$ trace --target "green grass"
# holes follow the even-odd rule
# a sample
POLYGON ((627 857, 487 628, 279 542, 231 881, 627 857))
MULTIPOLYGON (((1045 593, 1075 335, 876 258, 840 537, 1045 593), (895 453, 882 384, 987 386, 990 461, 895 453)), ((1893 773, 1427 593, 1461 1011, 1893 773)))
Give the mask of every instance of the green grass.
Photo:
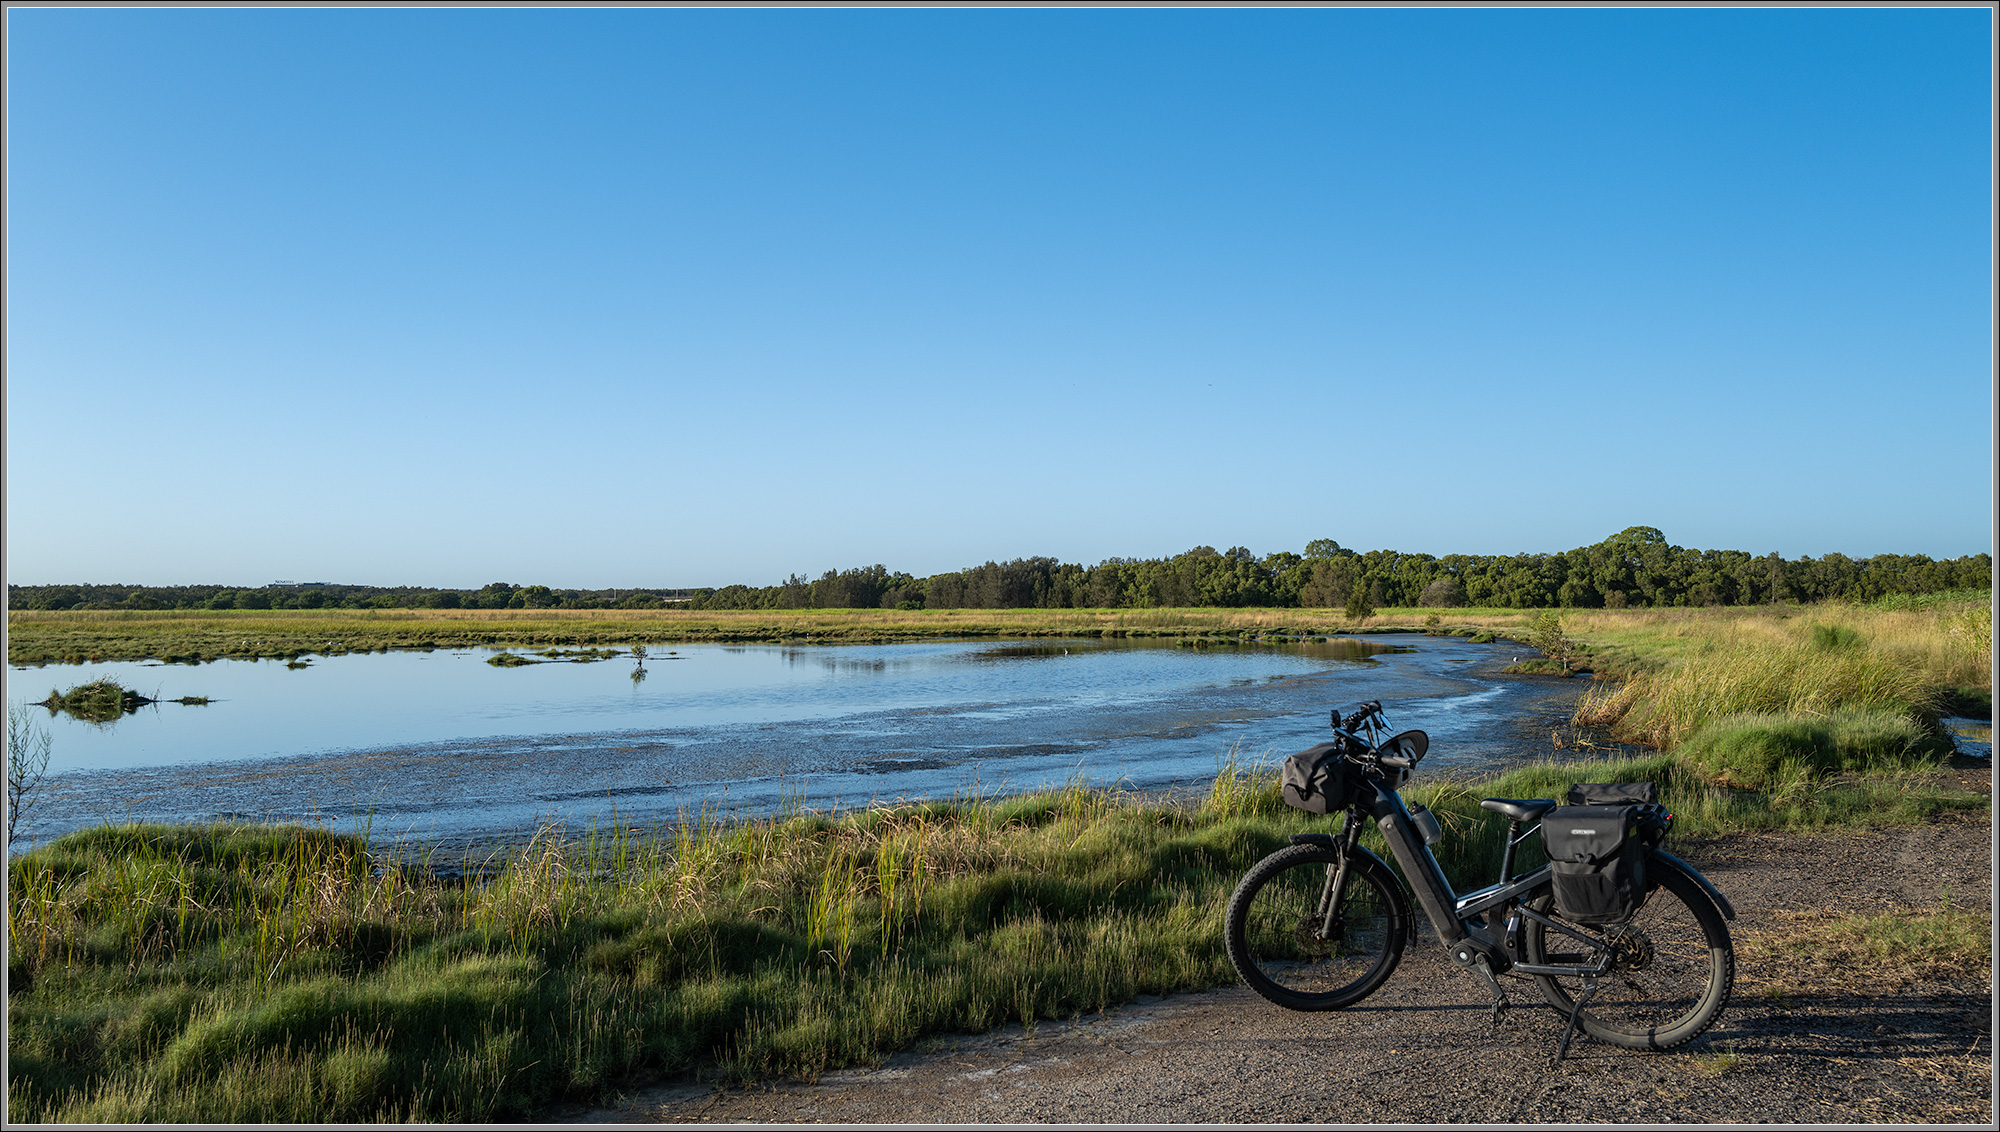
POLYGON ((1730 1045, 1710 1054, 1699 1056, 1696 1060, 1697 1069, 1703 1077, 1716 1078, 1744 1068, 1745 1062, 1734 1046, 1730 1045))
POLYGON ((1565 625, 1582 640, 1591 665, 1624 681, 1586 694, 1575 711, 1574 725, 1607 729, 1617 738, 1686 753, 1689 765, 1718 783, 1769 790, 1835 773, 1935 766, 1953 749, 1938 720, 1948 714, 1990 715, 1992 618, 1988 591, 1861 605, 1836 604, 1744 611, 1657 611, 1573 614, 1565 625))
POLYGON ((1787 779, 1801 776, 1815 779, 1832 773, 1930 769, 1940 764, 1953 751, 1950 741, 1894 712, 1842 709, 1823 715, 1739 714, 1716 719, 1695 732, 1679 749, 1689 764, 1714 781, 1746 788, 1771 789, 1787 779))
MULTIPOLYGON (((369 847, 363 837, 302 828, 125 826, 84 830, 10 861, 10 1116, 30 1122, 295 1122, 526 1119, 557 1098, 592 1100, 647 1076, 700 1071, 746 1081, 873 1062, 925 1035, 1087 1013, 1136 997, 1234 982, 1221 947, 1221 910, 1241 873, 1296 832, 1332 826, 1280 804, 1272 764, 1231 753, 1202 800, 1174 806, 1076 785, 1044 794, 875 809, 838 818, 800 812, 728 825, 702 813, 642 836, 624 829, 541 835, 492 867, 450 876, 369 847)), ((1934 820, 1944 810, 1984 810, 1986 797, 1943 790, 1907 773, 1750 792, 1718 787, 1673 754, 1642 759, 1538 764, 1482 783, 1419 779, 1407 795, 1433 809, 1449 831, 1438 856, 1461 890, 1490 882, 1497 868, 1505 824, 1476 805, 1481 796, 1560 796, 1573 782, 1656 779, 1677 816, 1677 837, 1755 829, 1811 830, 1934 820)))
POLYGON ((39 704, 53 714, 59 711, 89 722, 106 723, 114 721, 154 701, 133 690, 125 688, 108 678, 101 677, 63 691, 52 690, 47 698, 39 704))

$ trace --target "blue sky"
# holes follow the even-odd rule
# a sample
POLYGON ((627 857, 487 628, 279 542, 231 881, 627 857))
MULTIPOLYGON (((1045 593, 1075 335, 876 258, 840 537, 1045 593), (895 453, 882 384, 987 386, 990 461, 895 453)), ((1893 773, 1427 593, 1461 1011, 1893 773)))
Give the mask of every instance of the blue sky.
POLYGON ((1036 553, 1084 563, 1239 544, 1263 554, 1327 536, 1356 549, 1484 553, 1566 550, 1635 524, 1660 527, 1674 544, 1788 554, 1978 553, 1992 544, 1992 14, 1985 9, 1829 10, 39 10, 8 10, 6 563, 10 582, 262 583, 279 577, 389 585, 712 586, 877 562, 921 574, 1036 553))

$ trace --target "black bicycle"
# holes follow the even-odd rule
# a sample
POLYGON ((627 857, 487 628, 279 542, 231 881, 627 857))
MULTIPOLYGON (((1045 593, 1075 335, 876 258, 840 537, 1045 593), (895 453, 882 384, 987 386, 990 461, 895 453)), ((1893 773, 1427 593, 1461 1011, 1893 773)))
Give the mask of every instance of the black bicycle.
MULTIPOLYGON (((1415 930, 1409 890, 1384 860, 1358 843, 1367 822, 1374 822, 1453 961, 1478 976, 1494 996, 1496 1024, 1509 1006, 1497 975, 1531 976, 1546 1001, 1570 1017, 1556 1059, 1563 1057, 1575 1028, 1617 1047, 1658 1050, 1680 1047, 1709 1028, 1727 1004, 1733 983, 1732 906, 1697 869, 1657 845, 1672 817, 1656 803, 1564 810, 1563 815, 1605 813, 1629 824, 1638 841, 1626 847, 1625 875, 1603 871, 1618 861, 1584 861, 1558 877, 1549 863, 1513 876, 1517 848, 1559 804, 1555 799, 1482 799, 1481 806, 1510 820, 1498 882, 1462 896, 1453 891, 1430 849, 1442 836, 1435 814, 1407 806, 1398 792, 1428 749, 1428 736, 1415 730, 1386 739, 1380 702, 1370 702, 1346 719, 1333 712, 1334 741, 1288 760, 1286 797, 1294 806, 1346 817, 1337 833, 1292 835, 1292 845, 1260 861, 1245 875, 1230 900, 1225 927, 1227 954, 1244 981, 1270 1002, 1300 1011, 1331 1010, 1361 1001, 1390 978, 1415 930), (1624 883, 1630 890, 1623 906, 1590 902, 1624 883), (1587 885, 1566 875, 1592 871, 1587 885)), ((1619 784, 1600 798, 1644 799, 1652 784, 1619 784)), ((1607 823, 1594 822, 1562 833, 1591 834, 1607 823)))

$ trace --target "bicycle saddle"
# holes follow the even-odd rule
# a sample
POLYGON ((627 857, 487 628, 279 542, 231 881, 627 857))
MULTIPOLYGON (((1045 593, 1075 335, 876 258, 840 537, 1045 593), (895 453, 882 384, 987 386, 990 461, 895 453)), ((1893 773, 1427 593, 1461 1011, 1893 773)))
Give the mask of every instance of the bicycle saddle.
POLYGON ((1559 805, 1554 799, 1540 799, 1520 800, 1497 798, 1484 798, 1480 802, 1481 807, 1507 817, 1512 821, 1524 823, 1538 820, 1549 810, 1559 805))

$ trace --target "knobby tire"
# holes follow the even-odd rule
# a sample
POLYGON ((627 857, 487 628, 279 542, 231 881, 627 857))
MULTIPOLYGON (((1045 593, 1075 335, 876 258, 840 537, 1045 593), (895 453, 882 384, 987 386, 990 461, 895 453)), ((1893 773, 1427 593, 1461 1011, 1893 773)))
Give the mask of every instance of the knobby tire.
POLYGON ((1340 893, 1335 938, 1323 938, 1323 921, 1317 914, 1329 871, 1339 865, 1339 852, 1321 845, 1295 845, 1265 858, 1247 873, 1230 899, 1226 916, 1225 947, 1235 970, 1252 989, 1276 1005, 1299 1011, 1325 1011, 1353 1004, 1379 988, 1395 970, 1412 927, 1410 909, 1397 878, 1377 857, 1356 852, 1340 893))
MULTIPOLYGON (((1578 1016, 1578 1027, 1598 1040, 1627 1049, 1669 1050, 1683 1045, 1707 1030, 1726 1006, 1733 986, 1733 948, 1724 917, 1702 890, 1698 881, 1674 865, 1652 856, 1647 863, 1649 893, 1643 906, 1628 924, 1582 930, 1624 940, 1632 956, 1597 981, 1598 990, 1578 1016)), ((1532 964, 1587 965, 1591 960, 1579 942, 1527 919, 1523 944, 1525 960, 1532 964)), ((1581 979, 1537 974, 1535 978, 1547 1003, 1567 1014, 1584 991, 1581 979)), ((1549 899, 1543 897, 1537 910, 1549 914, 1549 899)))

